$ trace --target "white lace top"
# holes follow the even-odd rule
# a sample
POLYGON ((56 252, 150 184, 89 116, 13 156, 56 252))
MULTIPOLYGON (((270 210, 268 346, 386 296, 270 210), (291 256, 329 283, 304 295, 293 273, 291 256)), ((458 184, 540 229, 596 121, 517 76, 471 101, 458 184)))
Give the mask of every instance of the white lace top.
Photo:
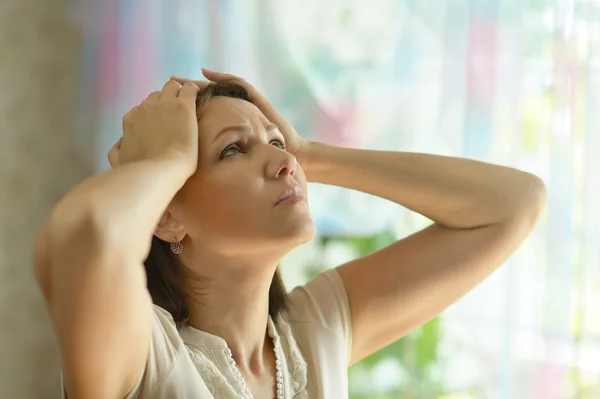
MULTIPOLYGON (((282 366, 285 398, 309 399, 343 399, 348 397, 347 369, 350 357, 351 343, 351 328, 349 304, 345 288, 336 270, 332 269, 320 274, 304 286, 297 287, 290 293, 291 307, 287 317, 276 319, 274 333, 279 336, 283 353, 282 366)), ((126 399, 196 399, 201 398, 236 399, 245 397, 243 387, 228 359, 226 341, 219 337, 189 326, 177 331, 170 313, 155 305, 155 321, 150 351, 145 369, 138 382, 126 399)))
MULTIPOLYGON (((228 399, 235 399, 240 397, 243 390, 240 390, 239 381, 232 374, 231 366, 222 370, 219 365, 227 356, 226 343, 220 338, 198 330, 193 331, 187 330, 179 332, 184 339, 187 352, 198 372, 203 378, 205 384, 213 396, 228 399), (214 341, 215 347, 208 347, 205 341, 214 341), (203 342, 197 342, 198 336, 203 342)), ((274 328, 275 335, 280 337, 283 356, 284 391, 289 398, 308 398, 307 387, 307 364, 292 334, 288 324, 281 319, 278 323, 281 333, 274 328)), ((273 321, 269 318, 268 322, 273 326, 273 321)))

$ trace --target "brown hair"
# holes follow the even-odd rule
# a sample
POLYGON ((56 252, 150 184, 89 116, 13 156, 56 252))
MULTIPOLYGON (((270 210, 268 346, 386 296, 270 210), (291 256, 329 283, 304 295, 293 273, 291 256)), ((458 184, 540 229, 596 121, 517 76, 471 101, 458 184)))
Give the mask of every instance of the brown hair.
MULTIPOLYGON (((199 279, 190 271, 185 269, 178 260, 176 255, 170 251, 170 244, 153 236, 149 255, 144 262, 147 278, 147 287, 154 303, 169 312, 172 316, 178 329, 186 325, 189 321, 190 313, 186 301, 188 294, 184 291, 184 279, 194 278, 199 279)), ((245 87, 235 84, 220 84, 212 83, 199 93, 196 101, 199 118, 203 114, 210 99, 216 96, 222 96, 251 101, 249 93, 245 87)), ((279 266, 275 273, 269 289, 269 315, 275 320, 289 309, 289 300, 287 291, 284 285, 279 266)))

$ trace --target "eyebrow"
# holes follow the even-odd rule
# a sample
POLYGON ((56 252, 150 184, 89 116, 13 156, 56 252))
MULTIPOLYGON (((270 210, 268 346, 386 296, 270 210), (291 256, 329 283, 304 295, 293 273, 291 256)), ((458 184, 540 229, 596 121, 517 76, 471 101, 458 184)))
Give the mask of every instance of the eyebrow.
MULTIPOLYGON (((227 127, 226 127, 219 132, 215 137, 213 141, 214 142, 223 134, 231 131, 235 131, 242 132, 247 134, 251 133, 252 130, 250 126, 246 125, 232 125, 227 127)), ((277 130, 278 128, 276 125, 271 123, 271 124, 265 126, 266 133, 272 130, 277 130)))

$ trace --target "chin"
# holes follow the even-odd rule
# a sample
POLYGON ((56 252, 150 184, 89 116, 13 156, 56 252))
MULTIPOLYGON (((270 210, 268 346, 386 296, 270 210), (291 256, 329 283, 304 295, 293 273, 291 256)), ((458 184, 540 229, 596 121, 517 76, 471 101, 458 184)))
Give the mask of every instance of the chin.
POLYGON ((300 241, 298 245, 306 243, 312 240, 314 237, 316 233, 316 229, 314 224, 311 219, 310 224, 305 225, 303 231, 302 229, 302 234, 299 235, 299 241, 300 241))
POLYGON ((312 219, 308 219, 310 220, 296 221, 296 223, 283 224, 279 226, 279 233, 276 235, 279 237, 290 243, 291 246, 294 247, 301 245, 310 241, 315 237, 316 229, 312 219))

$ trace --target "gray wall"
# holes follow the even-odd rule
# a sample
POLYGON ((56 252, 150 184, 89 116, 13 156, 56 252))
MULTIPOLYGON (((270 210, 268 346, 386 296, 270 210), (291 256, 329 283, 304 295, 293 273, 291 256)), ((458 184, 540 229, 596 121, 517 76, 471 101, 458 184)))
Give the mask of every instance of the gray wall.
POLYGON ((32 264, 32 243, 42 222, 58 199, 73 185, 91 172, 93 162, 91 158, 93 134, 75 134, 75 111, 77 106, 79 53, 80 37, 76 26, 69 22, 64 13, 64 2, 59 0, 1 0, 0 5, 0 398, 60 398, 58 351, 41 296, 33 279, 32 264))

